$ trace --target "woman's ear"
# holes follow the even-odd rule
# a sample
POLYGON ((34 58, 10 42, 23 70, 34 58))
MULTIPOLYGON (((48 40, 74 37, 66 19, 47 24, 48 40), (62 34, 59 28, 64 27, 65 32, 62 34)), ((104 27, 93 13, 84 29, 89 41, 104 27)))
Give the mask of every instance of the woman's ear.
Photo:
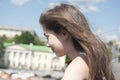
POLYGON ((67 31, 63 30, 61 33, 62 36, 64 40, 66 40, 70 39, 70 35, 67 31))

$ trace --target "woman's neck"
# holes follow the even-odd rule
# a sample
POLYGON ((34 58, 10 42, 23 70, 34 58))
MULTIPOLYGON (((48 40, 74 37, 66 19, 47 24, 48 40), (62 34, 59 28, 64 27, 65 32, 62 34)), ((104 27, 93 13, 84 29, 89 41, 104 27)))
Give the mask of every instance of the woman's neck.
POLYGON ((73 44, 71 39, 69 39, 65 45, 66 46, 67 54, 70 58, 72 60, 79 56, 80 56, 80 51, 76 50, 77 49, 73 46, 75 45, 73 44))
POLYGON ((73 46, 69 48, 69 53, 67 54, 70 58, 72 60, 79 56, 80 56, 80 51, 78 51, 73 47, 75 46, 73 46))

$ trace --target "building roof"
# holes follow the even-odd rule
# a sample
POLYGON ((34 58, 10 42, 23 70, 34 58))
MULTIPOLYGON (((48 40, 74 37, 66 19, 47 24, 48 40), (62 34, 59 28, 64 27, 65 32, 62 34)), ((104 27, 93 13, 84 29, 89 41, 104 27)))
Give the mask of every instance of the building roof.
POLYGON ((51 50, 51 49, 46 46, 35 45, 23 44, 16 44, 8 43, 4 43, 4 45, 5 47, 10 46, 17 45, 27 49, 31 49, 33 51, 45 52, 49 52, 50 54, 51 50))
POLYGON ((17 34, 18 35, 16 32, 22 33, 23 32, 27 32, 25 31, 29 32, 34 36, 38 37, 38 36, 34 30, 35 29, 24 27, 19 27, 5 26, 1 26, 0 24, 0 32, 1 30, 4 31, 6 32, 4 33, 3 32, 0 36, 6 35, 7 38, 9 34, 10 35, 14 35, 13 36, 9 36, 9 37, 13 37, 17 34), (6 34, 7 31, 12 32, 12 34, 10 33, 11 34, 7 33, 6 34), (13 34, 13 32, 14 32, 14 33, 13 34))
POLYGON ((35 31, 31 28, 26 28, 24 27, 25 28, 21 27, 23 28, 19 27, 5 26, 1 26, 0 24, 0 30, 5 30, 18 31, 27 31, 32 32, 30 31, 34 32, 35 31))

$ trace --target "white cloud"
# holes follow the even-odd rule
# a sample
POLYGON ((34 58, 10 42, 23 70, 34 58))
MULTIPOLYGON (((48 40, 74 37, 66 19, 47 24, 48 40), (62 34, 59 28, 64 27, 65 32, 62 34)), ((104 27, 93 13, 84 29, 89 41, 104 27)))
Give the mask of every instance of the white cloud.
POLYGON ((88 7, 88 10, 91 11, 96 12, 100 11, 98 8, 92 5, 88 7))
POLYGON ((61 4, 59 3, 50 3, 49 6, 50 9, 55 7, 56 6, 61 4))
MULTIPOLYGON (((74 5, 79 8, 82 12, 99 12, 101 10, 95 5, 98 3, 103 3, 107 1, 108 0, 67 0, 69 3, 74 5)), ((59 3, 50 3, 49 6, 49 8, 53 8, 55 6, 61 4, 59 3)))
POLYGON ((92 12, 97 12, 101 10, 95 5, 98 3, 102 3, 108 1, 106 0, 68 0, 71 4, 76 5, 78 7, 79 7, 82 12, 87 12, 91 11, 92 12))
POLYGON ((15 5, 21 6, 26 4, 29 0, 11 0, 11 3, 15 5))

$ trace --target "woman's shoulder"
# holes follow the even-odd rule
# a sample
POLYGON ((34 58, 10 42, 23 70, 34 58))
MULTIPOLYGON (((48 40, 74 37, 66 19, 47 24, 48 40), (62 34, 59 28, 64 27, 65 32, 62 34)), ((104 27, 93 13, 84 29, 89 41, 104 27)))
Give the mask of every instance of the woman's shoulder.
POLYGON ((63 80, 82 80, 86 78, 86 80, 89 76, 89 70, 88 66, 84 60, 80 57, 76 57, 68 66, 66 69, 65 74, 64 72, 63 80))
POLYGON ((86 72, 86 71, 89 72, 89 69, 87 63, 83 60, 83 58, 81 58, 80 56, 75 58, 68 66, 66 70, 72 70, 80 73, 83 73, 86 72), (78 71, 78 70, 80 70, 78 71), (80 72, 79 71, 80 71, 80 72))

